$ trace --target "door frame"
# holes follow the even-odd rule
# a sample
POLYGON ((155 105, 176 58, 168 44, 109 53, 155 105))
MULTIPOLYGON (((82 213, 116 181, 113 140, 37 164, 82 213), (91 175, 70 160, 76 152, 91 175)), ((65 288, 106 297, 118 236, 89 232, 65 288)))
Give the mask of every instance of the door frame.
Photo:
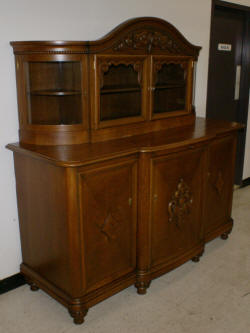
POLYGON ((240 95, 238 108, 244 111, 242 112, 237 112, 237 117, 236 121, 245 124, 245 129, 240 132, 238 136, 237 151, 238 151, 236 164, 239 166, 236 170, 235 177, 235 183, 241 186, 243 172, 245 151, 245 147, 247 127, 249 96, 250 76, 250 35, 249 31, 250 25, 250 7, 246 6, 219 0, 212 0, 211 15, 210 35, 209 56, 208 79, 207 91, 206 112, 206 118, 209 118, 208 109, 208 94, 210 82, 211 72, 211 68, 210 64, 212 60, 212 52, 211 48, 213 37, 213 30, 215 10, 218 9, 230 10, 236 12, 240 12, 244 15, 245 19, 244 26, 243 47, 242 52, 242 65, 240 87, 240 95))

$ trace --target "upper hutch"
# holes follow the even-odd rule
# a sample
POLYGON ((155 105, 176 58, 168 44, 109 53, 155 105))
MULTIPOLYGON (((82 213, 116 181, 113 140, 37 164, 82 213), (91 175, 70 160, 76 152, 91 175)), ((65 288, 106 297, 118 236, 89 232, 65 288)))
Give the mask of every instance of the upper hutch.
POLYGON ((193 104, 195 68, 200 48, 191 44, 172 25, 161 19, 148 17, 127 20, 100 40, 87 42, 51 41, 10 42, 15 52, 18 98, 20 142, 6 146, 14 152, 16 182, 23 261, 21 265, 21 270, 33 290, 42 289, 66 306, 77 324, 82 323, 89 308, 95 304, 132 284, 136 286, 139 294, 145 294, 151 280, 189 260, 198 261, 204 250, 205 243, 220 235, 225 240, 233 227, 231 211, 237 131, 241 128, 240 124, 196 118, 193 104))
POLYGON ((19 108, 20 138, 21 142, 41 145, 76 144, 99 141, 149 132, 172 127, 181 124, 190 124, 194 121, 193 92, 193 85, 194 67, 200 48, 191 44, 170 24, 162 20, 154 18, 140 18, 126 21, 102 39, 92 42, 12 42, 16 59, 16 66, 19 108))

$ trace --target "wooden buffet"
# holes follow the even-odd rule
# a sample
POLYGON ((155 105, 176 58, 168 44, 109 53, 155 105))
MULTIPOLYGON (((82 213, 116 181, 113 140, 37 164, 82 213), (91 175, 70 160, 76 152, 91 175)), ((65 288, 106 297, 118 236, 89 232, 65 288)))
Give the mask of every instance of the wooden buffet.
POLYGON ((16 61, 17 87, 19 108, 20 142, 6 146, 14 152, 16 181, 23 261, 21 270, 33 290, 42 289, 67 307, 76 324, 83 323, 88 308, 134 283, 139 294, 144 294, 152 280, 191 259, 198 262, 204 250, 205 243, 220 235, 225 240, 232 229, 231 211, 237 131, 241 128, 240 124, 196 118, 193 103, 193 86, 196 63, 200 48, 191 44, 171 25, 161 19, 146 17, 126 21, 100 40, 88 42, 12 42, 16 61))

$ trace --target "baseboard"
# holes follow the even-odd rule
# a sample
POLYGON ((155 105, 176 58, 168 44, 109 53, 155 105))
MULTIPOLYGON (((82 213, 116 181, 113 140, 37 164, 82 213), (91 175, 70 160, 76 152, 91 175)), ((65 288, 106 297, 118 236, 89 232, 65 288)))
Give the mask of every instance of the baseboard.
POLYGON ((242 181, 241 187, 240 185, 241 189, 243 187, 249 186, 250 184, 250 177, 247 178, 242 181))
POLYGON ((2 280, 0 280, 0 294, 2 294, 14 289, 25 284, 26 284, 26 282, 24 276, 21 274, 19 273, 9 277, 2 280))

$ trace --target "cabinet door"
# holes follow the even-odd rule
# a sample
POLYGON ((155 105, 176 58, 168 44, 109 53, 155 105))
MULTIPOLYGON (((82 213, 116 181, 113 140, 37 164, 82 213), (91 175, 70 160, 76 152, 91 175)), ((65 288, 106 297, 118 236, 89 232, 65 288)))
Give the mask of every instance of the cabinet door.
POLYGON ((191 58, 180 58, 176 57, 174 58, 163 56, 153 56, 152 59, 151 91, 151 118, 162 118, 191 112, 192 108, 192 92, 193 62, 191 58))
POLYGON ((221 228, 225 224, 230 222, 234 176, 235 154, 236 140, 236 136, 229 136, 224 138, 214 141, 209 148, 209 160, 207 188, 206 203, 205 216, 206 220, 205 233, 208 240, 219 235, 220 231, 218 230, 219 234, 213 236, 211 233, 216 233, 216 230, 221 228))
POLYGON ((147 101, 147 68, 146 63, 148 59, 144 56, 126 56, 105 55, 101 56, 97 56, 92 58, 94 70, 92 73, 92 82, 94 82, 95 89, 95 93, 92 97, 92 104, 94 111, 95 119, 92 125, 95 129, 130 123, 144 121, 146 117, 147 101))
POLYGON ((202 231, 201 227, 202 215, 203 176, 204 160, 204 153, 200 148, 157 158, 153 160, 152 184, 152 206, 153 208, 151 225, 152 239, 152 266, 169 261, 175 258, 198 245, 201 241, 202 237, 202 231))
POLYGON ((83 271, 85 290, 87 292, 100 287, 116 279, 134 271, 136 264, 136 251, 135 247, 136 227, 136 187, 137 165, 135 160, 129 160, 109 165, 95 166, 89 169, 82 170, 79 175, 80 209, 82 228, 83 250, 82 248, 84 258, 83 271))

